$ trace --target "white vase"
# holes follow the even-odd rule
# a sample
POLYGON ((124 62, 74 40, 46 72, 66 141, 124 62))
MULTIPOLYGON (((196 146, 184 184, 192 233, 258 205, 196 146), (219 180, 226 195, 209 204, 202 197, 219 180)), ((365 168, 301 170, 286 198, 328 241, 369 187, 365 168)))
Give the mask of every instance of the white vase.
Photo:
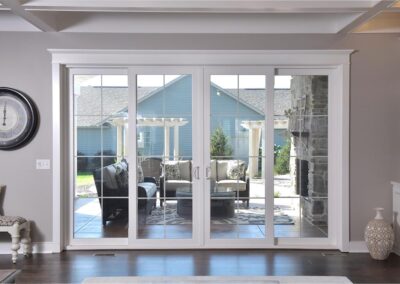
POLYGON ((393 247, 394 241, 394 232, 392 226, 384 220, 382 214, 383 208, 375 208, 376 212, 375 218, 368 223, 365 229, 365 240, 369 251, 372 258, 378 260, 383 260, 387 258, 391 252, 393 247))

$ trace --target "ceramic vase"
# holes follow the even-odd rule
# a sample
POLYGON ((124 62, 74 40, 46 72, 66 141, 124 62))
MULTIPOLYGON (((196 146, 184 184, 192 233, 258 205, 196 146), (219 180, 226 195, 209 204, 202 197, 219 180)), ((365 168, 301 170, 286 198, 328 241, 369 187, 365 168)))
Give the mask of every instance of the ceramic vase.
POLYGON ((393 247, 394 241, 394 233, 393 229, 391 225, 385 221, 382 215, 383 208, 375 208, 376 212, 375 218, 368 223, 365 230, 365 241, 369 251, 372 258, 378 260, 383 260, 387 258, 391 252, 393 247))

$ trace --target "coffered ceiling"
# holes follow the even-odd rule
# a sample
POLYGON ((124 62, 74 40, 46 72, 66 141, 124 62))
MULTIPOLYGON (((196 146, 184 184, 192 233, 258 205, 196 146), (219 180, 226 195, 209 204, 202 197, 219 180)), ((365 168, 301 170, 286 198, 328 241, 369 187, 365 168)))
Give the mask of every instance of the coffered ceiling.
POLYGON ((285 0, 159 0, 138 1, 134 0, 0 0, 0 31, 72 32, 147 33, 253 33, 257 34, 312 33, 342 34, 351 33, 400 33, 400 2, 393 0, 285 0))

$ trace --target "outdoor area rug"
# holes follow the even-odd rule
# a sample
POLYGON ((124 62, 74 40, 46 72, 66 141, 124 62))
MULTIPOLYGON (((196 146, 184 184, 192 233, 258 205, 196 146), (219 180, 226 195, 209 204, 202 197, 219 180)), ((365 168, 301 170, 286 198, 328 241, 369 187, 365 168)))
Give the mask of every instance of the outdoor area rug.
MULTIPOLYGON (((245 208, 245 206, 241 205, 239 207, 239 212, 234 215, 236 216, 229 218, 212 218, 212 224, 232 224, 255 225, 264 225, 265 221, 265 210, 263 207, 251 206, 249 208, 245 208)), ((192 222, 190 219, 184 218, 178 215, 176 211, 176 204, 169 204, 165 207, 158 207, 152 210, 151 215, 147 216, 146 221, 146 225, 160 225, 164 224, 164 209, 165 211, 165 221, 167 225, 180 225, 191 224, 192 222)), ((281 212, 281 209, 277 206, 275 206, 274 211, 274 225, 293 225, 294 223, 293 218, 281 212)))
POLYGON ((347 284, 352 283, 347 277, 339 276, 192 276, 176 277, 172 276, 148 277, 138 277, 135 276, 131 277, 102 277, 86 278, 82 283, 88 284, 111 283, 131 283, 154 284, 166 283, 171 284, 209 283, 222 284, 238 283, 249 284, 261 283, 266 284, 310 284, 315 283, 323 284, 321 283, 338 284, 347 284))

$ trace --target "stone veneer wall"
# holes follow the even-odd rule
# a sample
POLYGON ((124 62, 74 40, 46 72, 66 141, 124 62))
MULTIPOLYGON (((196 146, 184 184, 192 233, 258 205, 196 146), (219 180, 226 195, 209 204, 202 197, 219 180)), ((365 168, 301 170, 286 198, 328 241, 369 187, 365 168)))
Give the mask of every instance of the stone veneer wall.
MULTIPOLYGON (((328 150, 328 76, 294 76, 292 80, 291 89, 291 108, 289 112, 289 130, 292 134, 293 147, 292 152, 294 159, 299 159, 308 161, 308 195, 301 199, 303 211, 303 216, 315 224, 323 225, 327 225, 328 167, 328 159, 327 161, 328 150)), ((292 166, 294 164, 291 160, 292 166)))

